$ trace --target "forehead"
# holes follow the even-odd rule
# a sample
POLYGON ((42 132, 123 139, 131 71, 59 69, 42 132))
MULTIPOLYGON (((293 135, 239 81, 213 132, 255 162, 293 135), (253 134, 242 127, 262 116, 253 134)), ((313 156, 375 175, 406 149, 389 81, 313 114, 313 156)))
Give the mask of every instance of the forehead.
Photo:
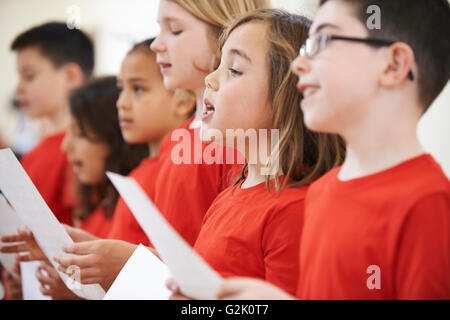
POLYGON ((122 64, 121 72, 121 76, 129 78, 130 77, 148 78, 161 77, 159 67, 156 62, 156 58, 154 54, 150 52, 143 52, 144 49, 138 49, 130 53, 126 56, 122 64))
POLYGON ((269 44, 266 37, 267 32, 267 24, 261 21, 252 21, 242 25, 233 30, 226 41, 223 48, 223 53, 226 54, 231 50, 236 49, 245 51, 246 54, 249 55, 252 60, 265 59, 266 54, 269 48, 269 44))
POLYGON ((363 35, 367 34, 367 27, 362 23, 360 21, 356 15, 356 8, 342 0, 331 0, 322 5, 319 9, 310 30, 310 34, 315 34, 323 25, 333 25, 322 29, 325 31, 336 32, 344 34, 363 35))
POLYGON ((158 23, 173 21, 185 21, 190 19, 195 20, 195 17, 182 7, 176 3, 172 1, 168 0, 161 0, 159 6, 157 19, 158 23))

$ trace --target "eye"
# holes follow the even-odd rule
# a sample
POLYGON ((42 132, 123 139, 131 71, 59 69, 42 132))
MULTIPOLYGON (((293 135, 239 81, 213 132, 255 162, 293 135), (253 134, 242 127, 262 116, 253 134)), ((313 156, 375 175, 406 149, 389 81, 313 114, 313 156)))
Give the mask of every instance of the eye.
POLYGON ((172 31, 172 34, 175 36, 177 36, 181 34, 183 32, 181 31, 172 31))
POLYGON ((24 75, 24 79, 27 81, 31 81, 35 78, 35 74, 29 73, 31 74, 26 74, 24 75))
POLYGON ((236 77, 242 75, 242 72, 240 72, 233 68, 230 68, 228 69, 231 75, 231 76, 236 77))
POLYGON ((133 89, 135 93, 142 93, 144 90, 142 87, 138 86, 133 86, 133 89))

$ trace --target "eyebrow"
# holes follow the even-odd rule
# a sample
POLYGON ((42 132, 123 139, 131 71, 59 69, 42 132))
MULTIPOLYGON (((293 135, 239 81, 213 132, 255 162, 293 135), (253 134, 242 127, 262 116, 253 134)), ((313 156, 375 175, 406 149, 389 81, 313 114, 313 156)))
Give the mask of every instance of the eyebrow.
POLYGON ((237 49, 231 49, 230 52, 232 54, 237 55, 243 58, 249 62, 251 63, 252 62, 249 56, 242 51, 237 49))
POLYGON ((133 77, 135 78, 131 78, 125 79, 125 81, 130 82, 145 82, 149 80, 145 78, 133 77))
POLYGON ((170 17, 170 16, 168 17, 164 17, 160 20, 161 19, 157 19, 158 24, 159 23, 164 22, 170 23, 173 22, 180 22, 180 19, 179 19, 175 17, 170 17))
POLYGON ((319 32, 325 28, 341 29, 338 26, 330 23, 325 23, 320 25, 313 31, 315 32, 311 32, 311 34, 315 34, 315 33, 319 32))

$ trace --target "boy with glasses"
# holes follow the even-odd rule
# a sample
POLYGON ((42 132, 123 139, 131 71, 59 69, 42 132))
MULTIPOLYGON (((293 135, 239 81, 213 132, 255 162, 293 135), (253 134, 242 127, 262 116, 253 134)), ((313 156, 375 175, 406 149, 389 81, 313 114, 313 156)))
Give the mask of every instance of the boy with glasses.
MULTIPOLYGON (((447 0, 321 0, 321 7, 310 31, 310 37, 292 68, 299 77, 298 89, 303 95, 301 106, 307 128, 316 131, 341 134, 347 144, 347 154, 343 166, 331 171, 312 185, 306 198, 305 218, 300 251, 300 280, 297 297, 301 299, 450 299, 450 182, 431 155, 425 153, 417 139, 416 130, 420 118, 446 85, 450 75, 450 7, 447 0), (367 10, 370 5, 378 5, 381 13, 381 29, 368 30, 366 24, 367 10)), ((293 298, 271 285, 252 279, 226 279, 219 297, 230 299, 286 299, 293 298)))

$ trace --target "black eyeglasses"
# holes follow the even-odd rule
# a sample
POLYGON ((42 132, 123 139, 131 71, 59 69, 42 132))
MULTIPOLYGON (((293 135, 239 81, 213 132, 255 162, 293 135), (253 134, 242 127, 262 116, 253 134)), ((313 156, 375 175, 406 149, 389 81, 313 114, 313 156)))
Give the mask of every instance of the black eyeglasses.
MULTIPOLYGON (((328 43, 333 40, 338 40, 358 42, 368 44, 374 46, 389 46, 395 43, 395 41, 384 40, 380 39, 368 38, 363 38, 345 37, 329 35, 319 32, 309 37, 308 37, 305 43, 300 50, 300 56, 306 56, 309 58, 313 58, 322 51, 323 51, 328 43)), ((408 78, 412 81, 415 79, 411 70, 410 70, 408 74, 408 78)))

